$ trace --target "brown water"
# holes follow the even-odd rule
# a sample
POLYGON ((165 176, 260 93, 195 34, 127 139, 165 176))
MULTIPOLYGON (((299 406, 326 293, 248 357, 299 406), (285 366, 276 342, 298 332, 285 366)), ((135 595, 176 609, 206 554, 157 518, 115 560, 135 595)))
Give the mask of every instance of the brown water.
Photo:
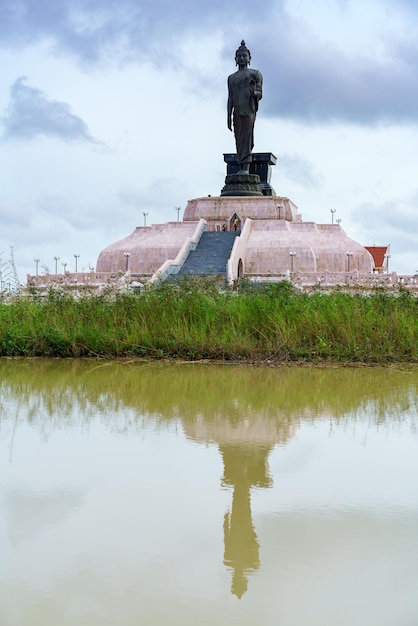
POLYGON ((216 626, 416 626, 418 622, 418 370, 281 368, 273 369, 212 365, 0 360, 0 626, 216 626))

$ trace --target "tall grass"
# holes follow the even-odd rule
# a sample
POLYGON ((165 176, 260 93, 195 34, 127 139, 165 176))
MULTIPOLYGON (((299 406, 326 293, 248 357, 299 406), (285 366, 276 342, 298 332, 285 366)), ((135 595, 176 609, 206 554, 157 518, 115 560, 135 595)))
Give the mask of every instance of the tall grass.
POLYGON ((308 295, 295 291, 287 282, 260 288, 243 285, 239 291, 223 290, 209 280, 199 281, 185 281, 177 285, 164 284, 138 294, 97 295, 93 293, 75 298, 70 294, 53 290, 43 297, 35 293, 30 296, 13 298, 11 302, 0 304, 0 356, 119 357, 138 357, 196 359, 299 361, 315 362, 322 361, 378 363, 418 362, 418 299, 405 292, 395 296, 383 291, 377 291, 368 296, 339 292, 308 295))

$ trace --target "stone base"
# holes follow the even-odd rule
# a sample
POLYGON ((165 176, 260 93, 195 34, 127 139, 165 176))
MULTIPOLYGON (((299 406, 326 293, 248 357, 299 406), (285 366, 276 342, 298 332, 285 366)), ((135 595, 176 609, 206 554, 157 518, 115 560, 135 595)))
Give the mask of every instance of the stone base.
MULTIPOLYGON (((277 158, 273 153, 269 152, 270 153, 252 153, 249 171, 250 174, 254 174, 260 176, 261 192, 266 196, 276 196, 276 193, 270 183, 271 179, 271 168, 276 164, 277 158)), ((224 153, 224 160, 227 165, 227 175, 237 174, 239 170, 239 165, 237 155, 233 153, 224 153)))
POLYGON ((253 174, 231 174, 226 176, 225 185, 221 192, 221 196, 263 196, 260 183, 260 176, 253 174))
POLYGON ((285 220, 295 222, 300 222, 301 218, 297 207, 289 198, 277 196, 208 196, 189 200, 185 209, 183 222, 193 222, 203 219, 207 222, 207 230, 222 230, 225 223, 228 231, 235 214, 243 225, 247 217, 253 220, 285 220))

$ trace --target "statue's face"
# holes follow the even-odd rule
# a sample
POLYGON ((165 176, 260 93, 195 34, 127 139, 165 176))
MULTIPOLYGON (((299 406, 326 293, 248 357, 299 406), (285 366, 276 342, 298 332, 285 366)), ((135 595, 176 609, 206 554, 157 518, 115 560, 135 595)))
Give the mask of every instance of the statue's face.
POLYGON ((236 61, 237 65, 241 67, 249 64, 250 60, 248 51, 244 50, 239 50, 236 54, 236 61))

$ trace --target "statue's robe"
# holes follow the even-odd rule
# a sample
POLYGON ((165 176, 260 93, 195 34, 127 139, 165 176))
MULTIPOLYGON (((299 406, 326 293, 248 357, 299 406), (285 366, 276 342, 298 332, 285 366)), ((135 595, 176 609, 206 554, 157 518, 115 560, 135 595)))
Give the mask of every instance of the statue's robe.
POLYGON ((239 164, 247 163, 251 162, 251 155, 254 145, 254 125, 258 106, 258 102, 262 96, 262 74, 257 70, 248 68, 238 71, 228 77, 228 92, 230 100, 232 104, 234 130, 237 154, 239 164))

